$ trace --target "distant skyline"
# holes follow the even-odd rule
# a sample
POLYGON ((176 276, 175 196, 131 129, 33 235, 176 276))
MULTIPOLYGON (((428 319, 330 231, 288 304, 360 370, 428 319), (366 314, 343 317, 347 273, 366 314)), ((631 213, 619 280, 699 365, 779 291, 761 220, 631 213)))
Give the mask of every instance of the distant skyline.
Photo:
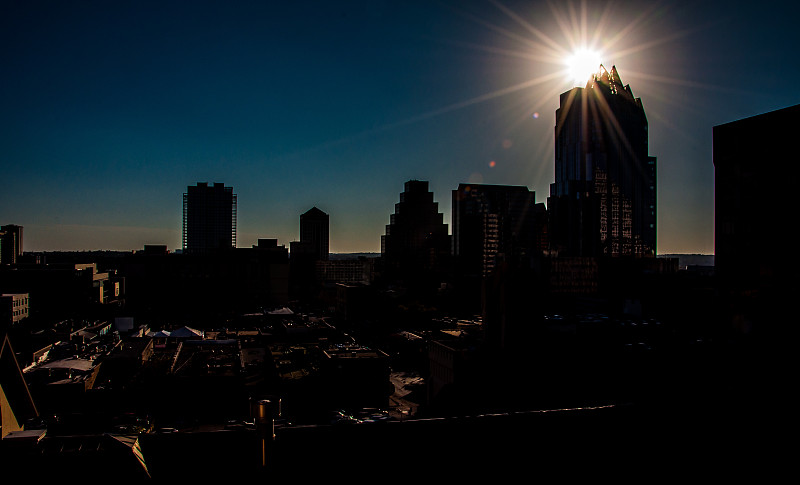
POLYGON ((529 1, 364 1, 330 2, 106 2, 8 1, 0 9, 0 58, 2 62, 0 126, 0 223, 24 226, 24 251, 141 249, 145 244, 166 244, 170 250, 181 248, 182 193, 197 182, 222 182, 238 195, 238 247, 251 247, 260 238, 275 238, 283 246, 299 239, 299 216, 314 206, 329 214, 331 252, 380 252, 380 240, 406 180, 427 180, 451 231, 451 191, 461 183, 525 185, 544 203, 554 178, 553 133, 560 94, 574 86, 563 60, 584 44, 600 50, 603 66, 616 66, 622 80, 641 99, 649 122, 650 154, 658 159, 658 253, 714 253, 714 173, 711 127, 800 103, 799 77, 800 5, 781 2, 661 1, 561 2, 529 1))

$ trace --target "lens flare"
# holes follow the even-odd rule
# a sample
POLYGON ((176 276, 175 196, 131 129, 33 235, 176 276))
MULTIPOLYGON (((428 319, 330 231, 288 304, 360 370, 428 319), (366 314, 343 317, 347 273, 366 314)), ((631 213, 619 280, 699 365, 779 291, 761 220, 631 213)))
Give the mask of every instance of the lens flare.
POLYGON ((576 86, 581 86, 585 85, 591 75, 597 71, 602 61, 600 53, 590 49, 579 49, 564 60, 568 70, 568 76, 572 79, 576 86))

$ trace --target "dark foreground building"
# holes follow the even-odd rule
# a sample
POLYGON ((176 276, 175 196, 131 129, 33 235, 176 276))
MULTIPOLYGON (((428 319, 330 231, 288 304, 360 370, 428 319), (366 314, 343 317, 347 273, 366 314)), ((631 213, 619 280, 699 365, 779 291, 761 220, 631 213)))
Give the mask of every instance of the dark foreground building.
POLYGON ((721 293, 730 303, 732 322, 739 332, 768 336, 778 342, 788 330, 786 316, 794 313, 794 305, 798 292, 798 271, 800 267, 792 242, 791 230, 797 180, 800 176, 800 158, 796 141, 800 117, 800 104, 713 127, 713 159, 715 171, 715 269, 721 293))
POLYGON ((609 72, 601 65, 599 72, 591 77, 585 88, 574 88, 561 95, 560 107, 556 112, 555 141, 555 182, 551 186, 548 208, 551 214, 550 234, 553 248, 561 256, 597 257, 602 256, 654 256, 656 252, 656 158, 648 155, 648 123, 640 98, 635 98, 629 85, 623 85, 615 66, 609 72))
POLYGON ((452 191, 452 257, 453 281, 459 296, 459 308, 476 312, 484 311, 484 284, 499 270, 505 273, 509 268, 523 270, 531 267, 532 263, 541 257, 547 249, 547 213, 544 204, 535 202, 535 192, 523 186, 471 184, 459 184, 458 188, 452 191))
POLYGON ((124 275, 128 292, 126 296, 126 308, 130 315, 156 319, 189 319, 194 322, 218 319, 220 315, 227 315, 286 304, 288 297, 289 264, 288 251, 274 239, 259 239, 258 244, 248 248, 239 248, 203 254, 192 253, 186 254, 169 253, 165 246, 151 246, 128 256, 120 262, 120 273, 124 275))
POLYGON ((715 172, 715 274, 720 305, 718 315, 722 335, 737 344, 740 373, 737 379, 748 393, 754 413, 760 413, 771 421, 764 426, 779 428, 794 420, 794 410, 789 404, 792 400, 790 383, 796 379, 796 325, 799 263, 792 242, 793 207, 800 168, 800 156, 797 149, 797 130, 800 125, 800 105, 785 108, 713 127, 713 160, 715 172))

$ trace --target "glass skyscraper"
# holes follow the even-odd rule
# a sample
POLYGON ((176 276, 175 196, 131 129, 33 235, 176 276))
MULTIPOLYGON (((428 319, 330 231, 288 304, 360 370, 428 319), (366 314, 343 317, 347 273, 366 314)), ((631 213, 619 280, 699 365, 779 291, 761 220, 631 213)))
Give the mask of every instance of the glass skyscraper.
POLYGON ((601 65, 599 71, 591 76, 585 88, 575 87, 560 96, 560 107, 556 112, 555 141, 555 181, 552 185, 549 199, 551 249, 557 254, 567 256, 654 256, 656 252, 656 158, 648 155, 648 123, 640 98, 635 98, 629 85, 623 85, 615 66, 609 72, 601 65))

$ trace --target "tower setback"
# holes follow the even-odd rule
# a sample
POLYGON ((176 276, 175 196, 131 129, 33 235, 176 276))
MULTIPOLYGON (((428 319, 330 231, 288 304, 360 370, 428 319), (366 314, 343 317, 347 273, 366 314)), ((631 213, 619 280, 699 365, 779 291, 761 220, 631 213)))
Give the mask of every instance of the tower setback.
POLYGON ((447 273, 450 253, 450 239, 447 226, 443 221, 443 214, 438 211, 438 204, 434 201, 433 193, 428 191, 428 181, 411 180, 405 183, 404 192, 400 194, 400 201, 395 206, 395 212, 390 217, 390 224, 386 226, 386 234, 381 237, 381 250, 385 273, 388 278, 405 282, 422 282, 435 283, 447 273))

